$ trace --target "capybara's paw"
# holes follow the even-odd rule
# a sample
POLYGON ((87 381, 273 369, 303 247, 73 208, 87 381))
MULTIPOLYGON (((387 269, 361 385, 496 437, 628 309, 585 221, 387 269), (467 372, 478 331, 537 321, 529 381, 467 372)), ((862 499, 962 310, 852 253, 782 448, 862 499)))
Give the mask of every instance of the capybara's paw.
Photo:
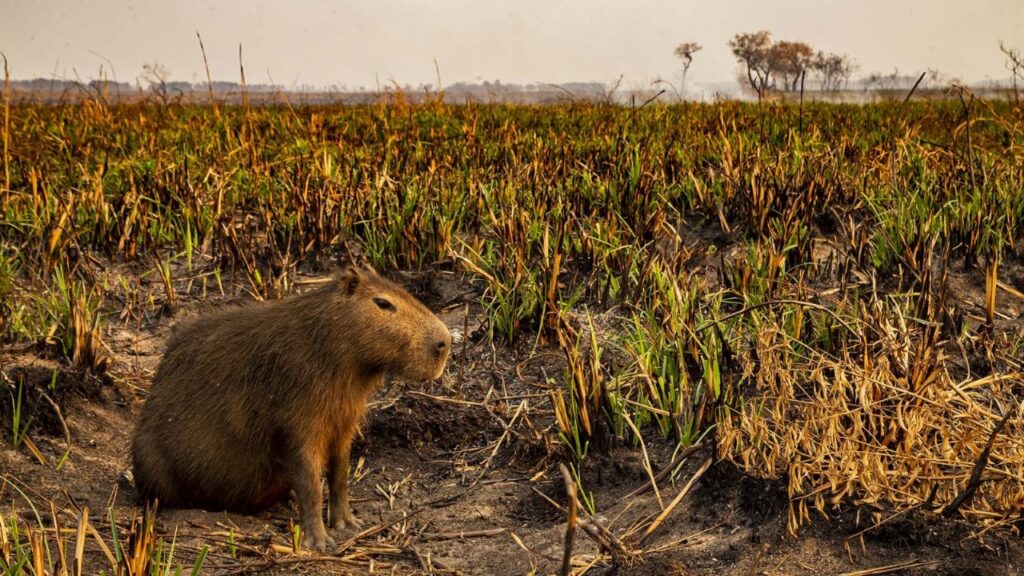
POLYGON ((350 509, 346 508, 341 514, 337 515, 332 518, 332 528, 336 530, 347 528, 353 528, 357 529, 362 527, 362 522, 354 516, 350 509))
POLYGON ((355 528, 357 529, 362 527, 363 523, 349 511, 344 520, 344 525, 347 527, 355 528))
POLYGON ((320 526, 319 530, 311 530, 304 533, 302 540, 302 546, 305 548, 315 550, 320 552, 324 552, 335 547, 336 543, 334 539, 328 535, 324 528, 320 526))

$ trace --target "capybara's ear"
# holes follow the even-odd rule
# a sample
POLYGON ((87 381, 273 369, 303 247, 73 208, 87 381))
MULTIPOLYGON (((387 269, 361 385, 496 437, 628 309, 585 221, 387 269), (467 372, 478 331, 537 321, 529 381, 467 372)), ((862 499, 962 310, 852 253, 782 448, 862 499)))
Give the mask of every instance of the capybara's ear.
POLYGON ((348 295, 352 295, 358 287, 361 277, 361 273, 358 267, 352 266, 348 266, 339 278, 339 283, 342 290, 348 295))

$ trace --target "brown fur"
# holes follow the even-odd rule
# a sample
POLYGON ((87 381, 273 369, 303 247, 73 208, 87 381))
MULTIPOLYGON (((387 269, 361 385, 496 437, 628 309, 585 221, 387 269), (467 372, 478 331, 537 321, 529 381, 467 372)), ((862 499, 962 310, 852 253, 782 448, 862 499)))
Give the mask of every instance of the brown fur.
POLYGON ((172 506, 191 506, 252 512, 276 503, 294 489, 299 505, 305 544, 321 549, 331 544, 322 520, 322 475, 325 470, 329 478, 331 527, 358 526, 348 504, 348 468, 351 443, 372 392, 388 373, 414 382, 435 379, 442 373, 452 340, 444 324, 405 290, 367 269, 350 268, 322 289, 289 299, 216 312, 188 324, 172 335, 138 422, 132 447, 135 483, 141 497, 172 506))

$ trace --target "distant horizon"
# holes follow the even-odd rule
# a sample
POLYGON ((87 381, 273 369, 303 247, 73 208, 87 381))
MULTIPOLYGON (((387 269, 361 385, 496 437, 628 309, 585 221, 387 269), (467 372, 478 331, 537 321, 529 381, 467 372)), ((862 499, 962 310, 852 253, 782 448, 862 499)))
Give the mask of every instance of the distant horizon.
POLYGON ((364 89, 389 86, 453 85, 488 81, 515 84, 611 83, 622 77, 623 90, 648 89, 663 80, 678 86, 681 61, 672 54, 675 46, 687 40, 702 43, 685 82, 688 87, 742 87, 741 68, 725 45, 733 34, 767 29, 778 39, 806 41, 816 49, 848 55, 858 66, 854 78, 895 71, 912 77, 931 68, 971 86, 1010 80, 998 42, 1024 49, 1024 3, 1014 0, 979 0, 966 9, 957 0, 852 0, 847 2, 726 0, 715 4, 677 0, 651 0, 628 4, 605 0, 524 0, 513 5, 492 1, 456 0, 426 4, 409 0, 384 0, 370 4, 344 0, 297 0, 286 3, 267 0, 182 1, 175 3, 122 0, 0 0, 0 51, 6 55, 12 79, 21 81, 39 78, 88 82, 101 77, 133 85, 144 76, 143 65, 159 63, 170 81, 206 84, 206 72, 196 33, 201 33, 214 82, 239 82, 239 44, 248 83, 290 87, 364 89))
MULTIPOLYGON (((404 91, 437 91, 438 87, 428 83, 419 85, 388 83, 379 87, 336 85, 305 85, 291 86, 261 82, 255 83, 246 81, 246 89, 298 92, 308 91, 321 92, 361 92, 370 93, 391 91, 397 88, 404 91)), ((536 82, 520 83, 506 82, 498 77, 475 82, 457 81, 440 87, 442 91, 458 88, 497 87, 524 89, 557 89, 569 87, 592 88, 611 88, 616 81, 572 80, 553 82, 536 82)), ((133 90, 149 90, 151 85, 143 85, 140 79, 128 81, 99 77, 75 79, 38 77, 30 78, 11 78, 10 83, 15 86, 38 82, 49 82, 85 86, 102 83, 127 87, 133 90)), ((824 90, 808 84, 807 92, 841 92, 845 91, 902 89, 905 84, 914 82, 920 75, 893 71, 883 77, 890 79, 894 78, 900 83, 892 86, 870 86, 867 76, 856 76, 850 79, 846 88, 824 90)), ((738 79, 731 81, 687 83, 686 93, 694 92, 696 87, 721 89, 727 92, 747 92, 757 95, 749 86, 738 79)), ((948 79, 969 88, 973 87, 999 89, 1012 89, 1012 79, 1008 78, 969 83, 948 79)), ((196 81, 173 79, 166 80, 166 85, 176 90, 185 84, 195 91, 207 92, 207 80, 196 81)), ((615 90, 621 92, 656 92, 669 89, 655 85, 635 86, 621 85, 615 90)), ((242 88, 240 80, 211 78, 210 82, 216 92, 219 86, 242 88)), ((923 81, 921 87, 931 89, 948 87, 949 83, 944 78, 937 82, 923 81)), ((790 90, 774 89, 771 92, 796 92, 790 90)))
MULTIPOLYGON (((508 81, 499 77, 481 77, 471 80, 457 80, 443 84, 442 89, 460 85, 482 85, 486 83, 514 86, 556 86, 592 84, 606 86, 617 83, 622 78, 621 89, 630 91, 653 90, 659 81, 672 81, 668 78, 659 78, 647 84, 636 82, 626 85, 626 73, 610 79, 567 79, 551 81, 528 81, 520 82, 508 81)), ((287 84, 280 82, 273 83, 271 77, 259 82, 248 81, 248 77, 245 85, 271 87, 290 91, 297 90, 378 92, 395 87, 419 89, 425 88, 436 89, 433 82, 412 83, 400 81, 394 78, 381 82, 379 87, 338 83, 328 84, 287 84)), ((95 76, 43 76, 21 77, 11 74, 10 81, 14 84, 41 80, 85 84, 101 81, 107 81, 135 87, 145 82, 142 74, 128 80, 118 78, 103 68, 95 76)), ((690 92, 697 87, 723 89, 727 91, 745 91, 750 87, 740 75, 742 71, 737 63, 737 77, 731 80, 725 79, 706 81, 686 80, 683 91, 690 92)), ((896 76, 902 78, 916 78, 929 70, 904 70, 894 68, 889 70, 855 71, 851 76, 849 84, 860 84, 871 75, 896 76)), ((1012 75, 1008 70, 1005 77, 985 78, 969 82, 957 77, 943 75, 942 80, 970 86, 1012 86, 1012 75)), ((178 78, 172 75, 166 79, 167 83, 187 83, 205 89, 208 82, 205 77, 178 78)), ((209 82, 241 85, 240 75, 233 78, 212 77, 209 82)), ((13 67, 8 57, 8 68, 13 67)), ((944 74, 942 70, 937 70, 940 74, 944 74)))

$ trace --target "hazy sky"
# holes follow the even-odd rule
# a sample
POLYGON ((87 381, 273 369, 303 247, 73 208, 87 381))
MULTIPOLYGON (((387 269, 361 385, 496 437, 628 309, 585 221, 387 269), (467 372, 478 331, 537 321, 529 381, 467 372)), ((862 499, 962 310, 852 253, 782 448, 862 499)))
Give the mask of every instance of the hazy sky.
POLYGON ((101 66, 121 81, 134 82, 147 62, 158 62, 171 72, 171 80, 205 81, 196 31, 202 33, 214 79, 238 80, 238 47, 241 43, 249 83, 367 86, 395 82, 414 85, 436 82, 435 59, 444 83, 501 79, 508 83, 583 81, 609 82, 624 73, 627 87, 674 75, 679 66, 672 49, 683 40, 704 44, 689 73, 693 84, 734 80, 738 67, 725 44, 734 33, 768 28, 777 39, 801 39, 820 49, 848 54, 859 63, 859 73, 899 71, 912 74, 932 67, 969 82, 1010 77, 996 43, 1001 39, 1024 50, 1024 0, 449 0, 214 0, 0 0, 0 49, 8 58, 12 77, 96 78, 101 66))

